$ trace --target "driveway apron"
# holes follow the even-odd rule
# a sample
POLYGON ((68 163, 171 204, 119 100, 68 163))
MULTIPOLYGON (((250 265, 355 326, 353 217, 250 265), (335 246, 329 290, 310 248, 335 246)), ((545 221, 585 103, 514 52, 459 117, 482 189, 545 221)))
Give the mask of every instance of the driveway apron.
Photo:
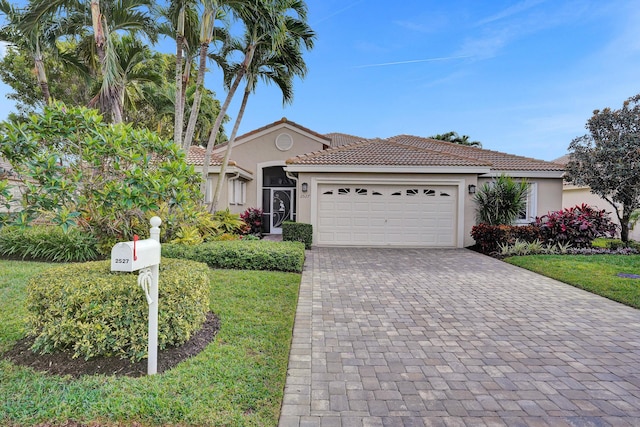
POLYGON ((309 252, 303 273, 287 379, 279 426, 598 426, 640 426, 640 311, 468 250, 316 248, 309 252))

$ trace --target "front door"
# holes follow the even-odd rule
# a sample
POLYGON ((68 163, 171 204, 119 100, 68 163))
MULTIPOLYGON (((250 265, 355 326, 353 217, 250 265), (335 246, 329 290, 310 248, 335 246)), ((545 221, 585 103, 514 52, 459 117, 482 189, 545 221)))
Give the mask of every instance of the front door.
POLYGON ((270 195, 271 216, 270 229, 271 234, 282 234, 282 221, 293 220, 294 204, 294 188, 270 188, 270 195))

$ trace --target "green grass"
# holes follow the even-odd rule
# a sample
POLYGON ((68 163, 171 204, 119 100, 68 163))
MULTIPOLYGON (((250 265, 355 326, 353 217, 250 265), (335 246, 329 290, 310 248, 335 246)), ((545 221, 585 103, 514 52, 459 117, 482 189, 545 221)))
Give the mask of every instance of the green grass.
POLYGON ((640 279, 618 278, 617 273, 640 274, 640 255, 532 255, 507 258, 506 262, 510 263, 575 286, 593 293, 636 308, 640 308, 640 279))
MULTIPOLYGON (((103 376, 84 376, 79 379, 47 375, 0 360, 0 425, 14 424, 28 426, 46 422, 61 423, 69 419, 86 423, 99 422, 108 425, 140 423, 144 426, 192 426, 276 426, 280 411, 300 279, 300 275, 291 273, 226 270, 211 270, 211 309, 221 318, 221 328, 216 338, 203 352, 160 375, 138 378, 103 376)), ((39 263, 0 261, 0 352, 6 351, 23 335, 24 302, 27 278, 48 265, 39 263)))

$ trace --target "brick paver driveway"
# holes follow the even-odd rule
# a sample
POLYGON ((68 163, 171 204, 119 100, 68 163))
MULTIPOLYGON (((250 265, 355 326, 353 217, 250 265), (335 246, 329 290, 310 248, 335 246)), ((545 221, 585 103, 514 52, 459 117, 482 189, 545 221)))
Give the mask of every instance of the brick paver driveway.
POLYGON ((280 426, 504 426, 613 426, 640 425, 640 312, 622 305, 467 250, 317 248, 309 252, 303 277, 280 426))

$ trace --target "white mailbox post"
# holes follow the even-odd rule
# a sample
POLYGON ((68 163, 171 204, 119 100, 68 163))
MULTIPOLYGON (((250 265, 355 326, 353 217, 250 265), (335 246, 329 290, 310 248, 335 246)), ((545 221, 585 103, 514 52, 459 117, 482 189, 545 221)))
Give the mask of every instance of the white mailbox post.
POLYGON ((138 240, 136 235, 133 242, 118 242, 111 250, 111 271, 117 271, 128 272, 139 271, 138 283, 144 291, 149 308, 148 323, 148 375, 157 374, 158 305, 159 291, 158 287, 159 279, 159 267, 161 255, 160 234, 160 226, 162 222, 159 217, 155 216, 150 219, 150 239, 138 240))

